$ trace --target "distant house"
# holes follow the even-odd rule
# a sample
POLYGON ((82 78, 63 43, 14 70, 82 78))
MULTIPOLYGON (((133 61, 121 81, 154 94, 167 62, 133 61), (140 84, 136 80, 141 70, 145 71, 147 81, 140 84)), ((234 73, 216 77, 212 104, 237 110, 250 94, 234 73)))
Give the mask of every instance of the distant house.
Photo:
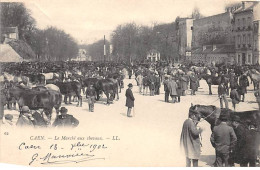
POLYGON ((207 65, 208 64, 215 63, 213 64, 220 63, 226 63, 234 64, 235 62, 235 45, 231 44, 216 44, 214 45, 204 45, 201 47, 196 48, 192 49, 192 56, 188 57, 188 60, 193 62, 194 63, 203 63, 207 65))
POLYGON ((160 60, 160 52, 156 50, 153 49, 148 52, 147 53, 147 58, 146 59, 151 62, 155 62, 160 60))
POLYGON ((1 30, 1 43, 3 43, 3 41, 7 41, 9 39, 14 39, 18 40, 19 38, 18 32, 18 28, 16 27, 3 27, 1 30))
POLYGON ((75 58, 71 60, 74 61, 92 61, 91 58, 92 57, 88 55, 86 50, 84 49, 79 49, 78 56, 75 58))

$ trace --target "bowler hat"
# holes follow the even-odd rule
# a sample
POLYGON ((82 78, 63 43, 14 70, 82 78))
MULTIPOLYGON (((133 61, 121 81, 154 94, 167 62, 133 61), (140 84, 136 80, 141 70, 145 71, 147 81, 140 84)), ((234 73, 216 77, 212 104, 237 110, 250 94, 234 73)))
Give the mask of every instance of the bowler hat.
POLYGON ((67 109, 65 107, 61 107, 60 112, 62 113, 67 112, 67 109))
POLYGON ((9 114, 6 114, 5 117, 6 120, 10 120, 10 122, 13 118, 13 115, 9 114))
POLYGON ((231 118, 233 119, 231 120, 238 122, 240 121, 240 117, 239 116, 235 116, 231 118))
POLYGON ((23 106, 21 110, 22 113, 29 113, 30 110, 28 106, 23 106))
POLYGON ((221 109, 221 113, 219 117, 220 120, 225 121, 226 120, 227 122, 229 114, 229 110, 227 109, 221 109))
POLYGON ((133 87, 132 83, 130 83, 129 82, 128 87, 133 87))

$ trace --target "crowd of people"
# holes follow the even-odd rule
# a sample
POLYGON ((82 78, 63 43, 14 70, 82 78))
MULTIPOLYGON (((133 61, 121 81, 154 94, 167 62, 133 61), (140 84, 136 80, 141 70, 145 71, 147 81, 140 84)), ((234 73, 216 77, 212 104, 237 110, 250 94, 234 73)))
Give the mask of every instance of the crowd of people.
MULTIPOLYGON (((223 65, 218 67, 214 66, 205 66, 183 65, 173 66, 172 64, 164 65, 159 63, 143 65, 142 64, 132 65, 113 63, 73 63, 35 63, 9 64, 2 70, 4 87, 1 91, 1 95, 6 94, 7 83, 8 79, 6 75, 13 75, 13 80, 14 85, 21 85, 31 89, 30 83, 37 86, 46 85, 47 82, 54 83, 53 79, 49 80, 38 78, 33 75, 47 75, 43 73, 53 73, 54 77, 59 79, 60 82, 78 82, 83 91, 86 86, 85 95, 88 101, 89 111, 94 113, 94 104, 103 93, 107 95, 108 101, 113 101, 116 95, 115 89, 121 89, 124 85, 123 80, 127 75, 130 80, 134 76, 138 89, 139 95, 153 96, 162 94, 161 89, 163 87, 164 95, 164 102, 171 103, 180 103, 182 97, 188 95, 194 96, 200 88, 200 79, 205 79, 208 85, 218 85, 218 98, 220 103, 221 113, 219 117, 220 123, 212 129, 211 142, 216 151, 216 157, 215 166, 232 166, 234 162, 230 161, 239 154, 247 155, 243 153, 248 151, 251 148, 243 149, 243 142, 257 135, 250 135, 255 132, 259 125, 250 127, 244 126, 241 122, 239 117, 235 117, 230 125, 227 122, 227 115, 231 113, 227 98, 231 98, 234 111, 236 110, 240 102, 244 102, 249 84, 249 77, 253 80, 249 71, 252 69, 259 69, 257 66, 253 68, 242 66, 229 66, 223 65), (23 75, 31 76, 27 82, 19 79, 23 75), (105 86, 107 88, 97 88, 105 86), (35 73, 30 75, 29 72, 35 73)), ((198 126, 199 118, 189 112, 189 118, 184 122, 181 137, 181 144, 185 151, 186 156, 187 166, 198 166, 198 162, 200 155, 200 150, 201 144, 200 137, 203 130, 198 126)), ((16 125, 19 126, 39 127, 46 126, 46 120, 43 116, 43 110, 32 111, 27 105, 20 108, 20 114, 16 125)), ((52 127, 77 127, 79 123, 77 119, 70 115, 65 107, 60 107, 52 127)), ((127 112, 129 118, 133 117, 135 98, 132 90, 134 85, 131 82, 125 92, 127 112)), ((252 155, 239 160, 240 166, 256 166, 256 151, 249 151, 255 155, 252 155)), ((6 124, 13 125, 13 116, 9 114, 1 114, 4 119, 6 124)), ((255 95, 260 109, 260 92, 259 87, 256 87, 255 95)), ((255 142, 250 145, 257 145, 255 142)), ((0 111, 3 112, 3 106, 0 111)), ((209 93, 211 95, 211 88, 209 93)))

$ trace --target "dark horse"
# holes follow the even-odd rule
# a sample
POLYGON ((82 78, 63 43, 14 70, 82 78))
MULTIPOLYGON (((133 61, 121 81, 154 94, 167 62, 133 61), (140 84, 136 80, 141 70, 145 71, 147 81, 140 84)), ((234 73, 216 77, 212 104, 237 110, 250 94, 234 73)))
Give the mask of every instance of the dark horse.
POLYGON ((95 87, 97 91, 97 100, 99 100, 99 94, 103 91, 107 98, 107 104, 110 104, 110 101, 113 101, 115 97, 116 93, 118 98, 118 85, 116 80, 112 81, 112 79, 100 79, 96 82, 95 87))
POLYGON ((69 103, 70 105, 71 103, 71 98, 74 94, 75 95, 77 96, 79 100, 78 99, 77 107, 82 107, 82 102, 81 89, 82 87, 80 83, 76 81, 68 82, 58 82, 60 81, 53 83, 58 86, 61 92, 64 96, 64 98, 65 104, 69 104, 67 102, 67 98, 69 97, 69 103))
MULTIPOLYGON (((248 152, 253 151, 255 151, 254 152, 258 150, 260 145, 260 130, 259 132, 260 126, 260 114, 259 110, 254 110, 239 112, 235 112, 231 110, 230 111, 228 115, 228 125, 231 125, 231 123, 233 119, 234 116, 239 116, 241 121, 239 122, 242 124, 246 127, 248 127, 251 125, 256 126, 257 132, 253 138, 257 140, 256 143, 257 141, 258 146, 251 146, 250 141, 247 141, 247 142, 244 147, 249 148, 250 148, 248 152), (251 148, 254 147, 256 148, 251 148)), ((207 106, 203 105, 196 105, 190 107, 190 111, 194 114, 200 119, 206 120, 211 126, 211 130, 213 130, 214 126, 218 125, 220 122, 218 118, 219 118, 221 111, 222 110, 212 105, 207 106)), ((245 154, 250 154, 252 155, 254 153, 247 153, 245 154)), ((238 163, 237 160, 234 160, 234 161, 238 163)))
POLYGON ((56 113, 58 113, 58 110, 61 104, 61 94, 58 93, 54 91, 50 91, 48 90, 44 91, 40 91, 29 89, 24 88, 20 86, 12 86, 14 87, 8 89, 7 92, 7 96, 13 96, 18 102, 19 108, 20 110, 23 106, 27 106, 32 110, 44 109, 44 111, 50 122, 52 115, 52 109, 54 108, 56 109, 56 113))
POLYGON ((220 85, 221 82, 224 81, 224 84, 228 91, 228 87, 229 79, 227 76, 220 76, 214 77, 216 76, 206 74, 203 74, 199 76, 204 79, 204 81, 205 79, 209 87, 209 95, 212 95, 211 85, 220 85))

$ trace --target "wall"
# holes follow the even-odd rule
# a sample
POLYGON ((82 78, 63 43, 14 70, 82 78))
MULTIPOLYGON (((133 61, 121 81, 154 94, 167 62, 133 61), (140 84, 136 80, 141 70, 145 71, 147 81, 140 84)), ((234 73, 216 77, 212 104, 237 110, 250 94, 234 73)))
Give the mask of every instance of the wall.
POLYGON ((234 43, 234 40, 232 36, 232 24, 231 22, 232 18, 232 14, 228 12, 220 14, 212 16, 211 16, 196 20, 193 21, 192 47, 197 47, 201 46, 205 44, 230 44, 234 43))

